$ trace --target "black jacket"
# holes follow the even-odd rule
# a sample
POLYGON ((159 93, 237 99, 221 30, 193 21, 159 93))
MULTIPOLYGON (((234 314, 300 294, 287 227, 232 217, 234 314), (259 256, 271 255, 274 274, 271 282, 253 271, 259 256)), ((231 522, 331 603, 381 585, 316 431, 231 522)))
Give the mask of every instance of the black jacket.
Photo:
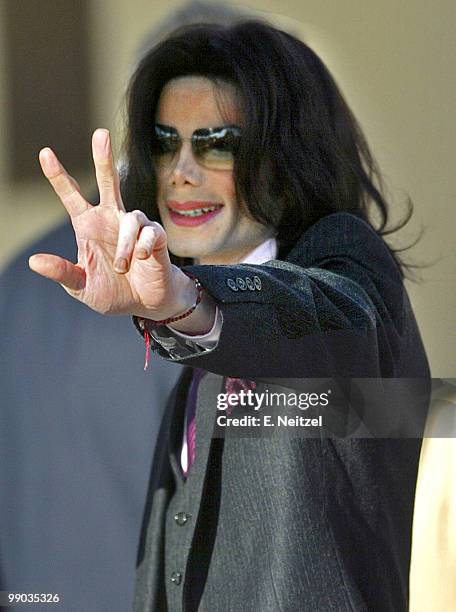
MULTIPOLYGON (((399 271, 386 245, 365 222, 348 213, 336 213, 323 218, 306 231, 284 262, 277 260, 260 265, 192 266, 188 268, 219 303, 224 320, 218 346, 205 351, 190 341, 182 342, 166 328, 160 328, 152 345, 158 355, 209 371, 199 389, 197 412, 196 459, 185 485, 178 468, 184 407, 189 374, 185 372, 165 415, 154 462, 139 549, 135 611, 166 610, 318 612, 339 611, 399 611, 407 609, 413 503, 421 440, 417 437, 372 439, 317 436, 311 439, 302 436, 246 438, 237 436, 214 437, 217 392, 223 391, 223 376, 255 379, 263 391, 269 379, 324 377, 371 379, 413 378, 428 381, 430 372, 421 339, 399 271), (172 521, 178 505, 191 516, 184 526, 172 521)), ((388 399, 383 404, 377 399, 369 433, 377 436, 376 426, 387 433, 389 418, 397 416, 388 399), (375 421, 383 410, 386 418, 375 421)), ((421 434, 426 412, 426 401, 416 405, 414 436, 421 434)))

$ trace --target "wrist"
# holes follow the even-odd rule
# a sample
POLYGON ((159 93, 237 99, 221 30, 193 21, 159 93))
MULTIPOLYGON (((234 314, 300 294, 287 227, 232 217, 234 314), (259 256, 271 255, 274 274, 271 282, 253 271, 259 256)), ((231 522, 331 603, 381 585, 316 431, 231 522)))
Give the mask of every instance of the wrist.
POLYGON ((142 314, 137 316, 147 322, 147 326, 152 327, 166 325, 190 316, 200 303, 202 299, 204 289, 198 280, 176 268, 177 272, 175 277, 172 281, 172 286, 170 293, 172 300, 167 301, 166 309, 146 311, 142 314))
MULTIPOLYGON (((143 334, 146 347, 146 353, 144 369, 147 370, 151 345, 151 340, 153 336, 153 329, 161 325, 165 325, 174 330, 190 336, 208 334, 214 327, 217 310, 216 303, 212 296, 205 291, 197 279, 192 277, 188 276, 188 280, 192 283, 194 288, 197 292, 197 296, 195 302, 187 311, 180 315, 164 320, 155 320, 138 315, 134 315, 135 323, 139 329, 143 334)), ((181 294, 186 295, 186 285, 183 285, 181 294)))
POLYGON ((203 296, 204 289, 200 283, 199 280, 179 269, 178 268, 179 274, 176 274, 176 287, 173 293, 176 295, 175 314, 169 316, 173 318, 188 312, 191 309, 195 310, 199 305, 203 296))
POLYGON ((175 267, 171 294, 174 298, 172 304, 168 303, 166 310, 147 311, 143 314, 136 314, 141 329, 149 331, 155 327, 165 325, 178 331, 192 335, 197 334, 205 334, 211 330, 215 320, 216 307, 214 299, 206 292, 197 279, 175 267))
POLYGON ((169 328, 191 336, 194 335, 203 335, 209 332, 213 327, 215 321, 216 309, 215 301, 207 291, 203 291, 201 301, 193 312, 188 316, 168 324, 169 328))
POLYGON ((146 304, 136 307, 132 315, 140 319, 146 320, 151 322, 151 324, 181 315, 193 305, 194 305, 198 295, 198 291, 195 285, 195 281, 185 274, 176 266, 172 265, 171 275, 166 282, 166 294, 163 298, 162 305, 149 307, 146 304))

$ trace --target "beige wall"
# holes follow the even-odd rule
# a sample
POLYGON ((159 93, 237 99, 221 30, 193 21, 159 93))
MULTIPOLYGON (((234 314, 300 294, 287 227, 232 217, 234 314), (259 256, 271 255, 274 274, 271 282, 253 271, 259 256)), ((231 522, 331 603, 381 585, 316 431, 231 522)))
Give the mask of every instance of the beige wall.
MULTIPOLYGON (((438 262, 421 273, 422 284, 409 286, 432 366, 434 376, 450 377, 454 374, 453 353, 455 330, 456 293, 453 288, 456 274, 455 255, 451 235, 455 222, 455 188, 453 147, 456 141, 454 59, 454 3, 450 0, 433 3, 416 0, 400 3, 395 0, 322 2, 318 0, 299 0, 286 4, 273 0, 258 0, 249 2, 249 8, 283 13, 293 28, 294 19, 311 44, 322 56, 334 74, 361 123, 388 182, 396 209, 410 194, 415 204, 415 216, 408 229, 401 232, 401 244, 411 240, 422 224, 427 231, 420 244, 409 252, 409 257, 418 262, 438 262)), ((181 2, 157 0, 93 0, 91 4, 91 43, 96 91, 96 122, 118 133, 120 126, 118 115, 120 100, 138 43, 155 23, 181 2)), ((5 79, 3 70, 0 77, 0 265, 23 245, 63 217, 64 212, 44 181, 15 188, 4 181, 3 163, 8 153, 3 145, 5 131, 3 90, 5 79)), ((91 177, 78 177, 84 185, 90 185, 91 177)), ((1 5, 0 1, 0 67, 1 71, 1 5)))

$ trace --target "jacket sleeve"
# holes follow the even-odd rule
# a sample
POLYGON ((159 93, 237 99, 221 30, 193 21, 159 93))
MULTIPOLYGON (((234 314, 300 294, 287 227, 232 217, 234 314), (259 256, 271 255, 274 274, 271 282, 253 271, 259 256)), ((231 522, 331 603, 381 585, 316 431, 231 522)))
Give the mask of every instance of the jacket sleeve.
POLYGON ((394 376, 403 310, 403 285, 400 272, 386 244, 367 223, 349 213, 335 213, 322 219, 305 232, 285 261, 275 260, 259 265, 244 264, 230 265, 194 265, 187 268, 217 301, 222 314, 223 322, 219 341, 214 348, 203 348, 192 342, 178 337, 167 327, 157 328, 151 347, 162 357, 205 369, 221 375, 246 378, 265 377, 328 377, 332 376, 361 377, 394 376))

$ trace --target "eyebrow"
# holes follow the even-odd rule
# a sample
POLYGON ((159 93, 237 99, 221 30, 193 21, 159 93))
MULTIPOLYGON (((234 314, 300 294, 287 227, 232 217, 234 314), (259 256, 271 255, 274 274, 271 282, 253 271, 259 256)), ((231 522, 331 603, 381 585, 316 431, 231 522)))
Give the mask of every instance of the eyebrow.
MULTIPOLYGON (((193 131, 192 135, 200 135, 197 133, 206 132, 218 132, 227 128, 234 128, 240 131, 240 127, 234 124, 226 124, 218 126, 210 126, 198 128, 193 131)), ((166 131, 179 136, 179 132, 175 127, 160 123, 156 123, 153 125, 161 130, 166 131)))

